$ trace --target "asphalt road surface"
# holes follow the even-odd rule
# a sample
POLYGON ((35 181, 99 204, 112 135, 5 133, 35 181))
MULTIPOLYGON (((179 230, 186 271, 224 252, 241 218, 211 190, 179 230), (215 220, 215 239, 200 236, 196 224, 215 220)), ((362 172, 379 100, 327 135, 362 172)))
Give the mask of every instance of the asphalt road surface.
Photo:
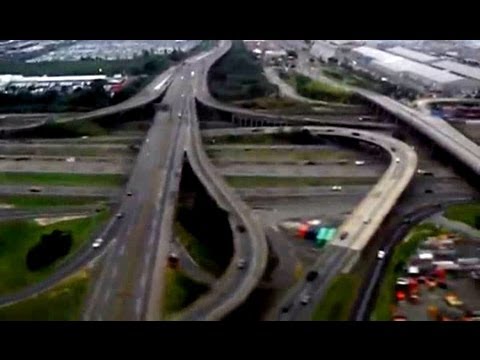
POLYGON ((159 249, 167 249, 171 234, 165 234, 163 229, 171 226, 173 208, 172 203, 176 200, 179 178, 176 173, 181 169, 186 127, 181 115, 186 109, 186 103, 181 96, 188 88, 189 82, 176 76, 163 101, 171 105, 172 113, 157 113, 154 123, 142 148, 128 185, 128 190, 134 194, 125 204, 125 217, 122 222, 120 231, 114 240, 105 257, 100 276, 96 280, 91 294, 88 300, 84 316, 84 320, 144 320, 151 319, 158 320, 161 305, 159 300, 157 304, 151 304, 151 297, 159 298, 162 283, 155 283, 152 279, 158 280, 158 275, 153 273, 163 269, 157 263, 162 259, 158 255, 159 249))

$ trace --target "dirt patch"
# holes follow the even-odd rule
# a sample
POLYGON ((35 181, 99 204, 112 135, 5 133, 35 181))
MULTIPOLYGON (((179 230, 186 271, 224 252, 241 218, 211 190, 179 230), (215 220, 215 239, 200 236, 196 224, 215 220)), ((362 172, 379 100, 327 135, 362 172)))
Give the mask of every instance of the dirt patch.
POLYGON ((81 219, 89 217, 89 215, 78 215, 76 216, 67 216, 63 217, 47 218, 38 218, 34 220, 38 225, 42 226, 46 226, 57 223, 61 222, 74 220, 81 219))

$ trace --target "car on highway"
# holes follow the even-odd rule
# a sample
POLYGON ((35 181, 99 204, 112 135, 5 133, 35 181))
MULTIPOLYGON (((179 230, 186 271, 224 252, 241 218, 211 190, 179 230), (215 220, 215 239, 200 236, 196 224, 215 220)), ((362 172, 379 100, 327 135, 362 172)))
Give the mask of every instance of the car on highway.
POLYGON ((178 113, 178 118, 182 118, 182 113, 178 113))
POLYGON ((355 165, 357 166, 361 166, 365 165, 365 161, 355 161, 355 165))
POLYGON ((312 297, 308 294, 304 294, 304 296, 303 294, 300 301, 302 305, 306 305, 310 302, 311 298, 312 297))
POLYGON ((120 212, 116 214, 116 218, 119 219, 123 218, 124 216, 125 215, 121 212, 120 212))
POLYGON ((400 158, 397 157, 395 160, 396 163, 400 163, 400 158))
POLYGON ((304 161, 303 164, 303 165, 310 166, 315 165, 317 164, 313 161, 309 160, 308 161, 304 161))
POLYGON ((340 236, 340 240, 345 240, 348 236, 348 232, 342 232, 340 236))
POLYGON ((363 223, 366 225, 370 224, 371 220, 370 218, 366 218, 368 219, 364 219, 363 223))
POLYGON ((245 268, 247 263, 245 259, 239 259, 237 263, 237 268, 241 270, 245 268))
POLYGON ((98 249, 103 243, 105 241, 101 238, 98 238, 93 242, 92 246, 94 249, 98 249))
POLYGON ((339 192, 337 191, 342 191, 342 186, 339 186, 335 185, 337 186, 332 186, 331 190, 334 191, 339 192))
POLYGON ((386 251, 380 250, 379 250, 377 254, 377 259, 382 259, 384 258, 386 253, 384 252, 386 251))
POLYGON ((130 197, 134 196, 133 195, 132 192, 127 192, 127 196, 130 197))
POLYGON ((281 310, 282 313, 288 313, 288 312, 291 308, 293 304, 289 304, 287 305, 282 307, 281 310))
POLYGON ((241 225, 239 225, 236 227, 238 232, 241 233, 245 233, 246 229, 245 226, 240 224, 241 225))
POLYGON ((31 187, 30 186, 29 191, 33 193, 38 193, 43 191, 43 188, 39 187, 31 187))
POLYGON ((316 271, 309 271, 306 276, 306 280, 307 282, 311 282, 315 280, 318 276, 318 272, 316 271))

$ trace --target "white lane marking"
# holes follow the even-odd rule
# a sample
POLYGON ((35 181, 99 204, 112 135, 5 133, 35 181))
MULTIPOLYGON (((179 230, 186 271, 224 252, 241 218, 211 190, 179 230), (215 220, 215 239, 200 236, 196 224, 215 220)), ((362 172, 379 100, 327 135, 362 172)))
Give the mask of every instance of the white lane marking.
POLYGON ((137 316, 139 316, 140 315, 142 300, 140 299, 136 299, 135 311, 137 316))
POLYGON ((168 75, 165 79, 156 86, 155 86, 154 90, 156 91, 160 89, 171 77, 171 75, 168 75))
POLYGON ((124 243, 121 247, 120 252, 120 256, 123 256, 125 252, 126 248, 126 243, 124 243))
POLYGON ((142 292, 144 291, 146 284, 147 278, 146 273, 143 273, 141 279, 141 288, 142 292))
POLYGON ((108 288, 108 289, 105 294, 104 297, 104 303, 107 303, 109 299, 111 292, 111 288, 108 288))
POLYGON ((117 266, 119 265, 115 265, 112 272, 112 279, 113 281, 116 277, 118 273, 118 268, 117 266))
POLYGON ((195 58, 194 62, 200 61, 202 59, 208 56, 209 54, 210 56, 210 53, 206 53, 202 55, 201 55, 196 58, 195 58))
POLYGON ((151 236, 148 243, 148 247, 151 248, 153 246, 154 240, 155 239, 154 236, 151 236))

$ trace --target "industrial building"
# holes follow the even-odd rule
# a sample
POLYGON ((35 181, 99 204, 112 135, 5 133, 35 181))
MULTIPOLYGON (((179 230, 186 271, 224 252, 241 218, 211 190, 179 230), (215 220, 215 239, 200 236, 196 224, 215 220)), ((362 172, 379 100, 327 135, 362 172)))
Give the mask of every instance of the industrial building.
POLYGON ((437 67, 468 78, 473 79, 480 82, 480 68, 463 64, 454 61, 446 60, 433 63, 433 66, 437 67))
POLYGON ((34 93, 41 93, 50 89, 67 88, 67 90, 72 91, 79 88, 83 88, 91 85, 92 82, 101 80, 105 80, 107 90, 118 91, 126 79, 121 75, 116 75, 113 77, 108 77, 104 75, 67 76, 35 76, 25 77, 21 75, 0 75, 0 91, 7 91, 10 89, 14 89, 13 93, 19 89, 27 89, 34 93))
POLYGON ((423 63, 430 63, 441 60, 437 57, 430 55, 424 53, 399 46, 394 47, 386 49, 386 51, 399 56, 415 61, 423 63))
MULTIPOLYGON (((434 67, 430 65, 416 61, 375 48, 367 46, 362 46, 354 48, 350 51, 342 53, 340 60, 349 64, 354 68, 367 72, 374 76, 393 83, 422 92, 428 91, 440 93, 444 95, 457 95, 463 93, 474 93, 480 86, 480 82, 473 79, 458 75, 446 70, 434 67)), ((434 60, 417 54, 405 51, 397 48, 393 51, 412 57, 420 58, 424 61, 434 60)))

